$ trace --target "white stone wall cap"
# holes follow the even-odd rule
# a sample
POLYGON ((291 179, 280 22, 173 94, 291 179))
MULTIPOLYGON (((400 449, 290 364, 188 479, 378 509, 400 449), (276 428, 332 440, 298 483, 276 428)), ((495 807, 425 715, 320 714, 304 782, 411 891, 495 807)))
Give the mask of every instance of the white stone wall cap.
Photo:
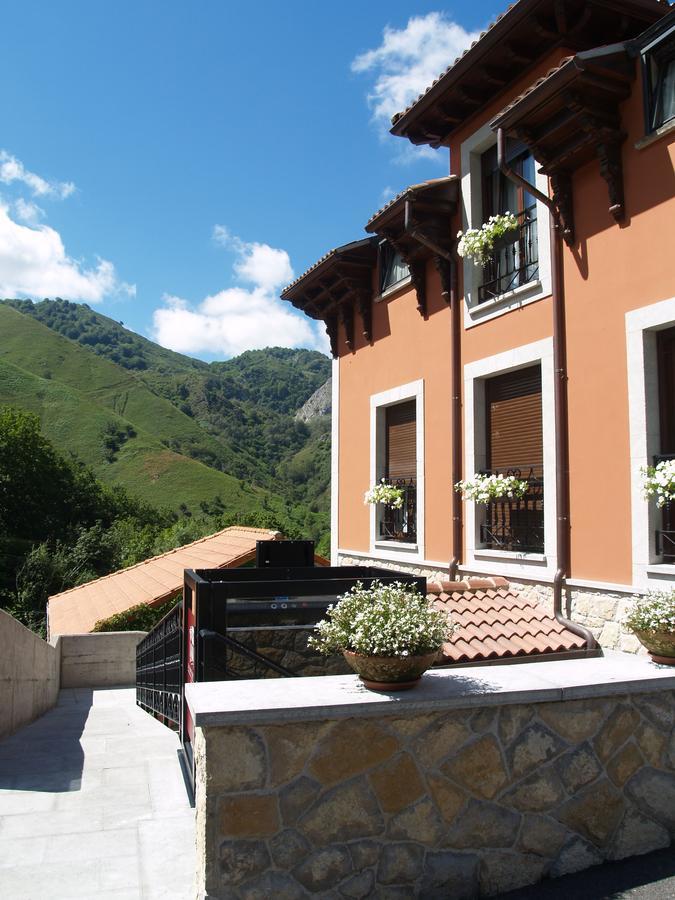
POLYGON ((608 650, 603 657, 500 665, 437 669, 427 673, 419 686, 409 691, 386 694, 371 692, 353 675, 327 676, 195 683, 186 685, 186 697, 194 722, 198 727, 297 721, 311 721, 341 718, 410 715, 446 709, 558 701, 670 690, 675 690, 675 668, 656 664, 645 658, 608 650))

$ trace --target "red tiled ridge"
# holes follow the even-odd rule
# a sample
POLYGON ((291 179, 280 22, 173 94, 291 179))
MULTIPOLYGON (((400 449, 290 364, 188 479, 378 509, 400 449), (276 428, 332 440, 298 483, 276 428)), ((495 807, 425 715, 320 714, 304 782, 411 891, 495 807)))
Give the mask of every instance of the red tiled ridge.
POLYGON ((586 641, 563 626, 543 606, 524 597, 511 589, 507 580, 500 577, 471 577, 461 581, 427 582, 428 599, 438 608, 447 611, 457 627, 450 640, 442 647, 446 662, 468 662, 580 650, 586 646, 586 641))

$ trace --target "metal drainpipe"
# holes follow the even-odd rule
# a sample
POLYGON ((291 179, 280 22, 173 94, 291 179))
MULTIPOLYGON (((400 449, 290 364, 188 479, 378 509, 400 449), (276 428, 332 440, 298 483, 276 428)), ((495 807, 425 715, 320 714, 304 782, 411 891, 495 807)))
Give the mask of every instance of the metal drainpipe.
MULTIPOLYGON (((461 441, 461 373, 460 356, 461 342, 460 329, 461 323, 458 296, 458 267, 456 253, 451 253, 440 247, 416 229, 407 227, 410 220, 409 201, 406 201, 404 220, 407 233, 415 240, 432 250, 434 254, 448 261, 451 269, 450 295, 449 299, 451 311, 451 419, 452 439, 451 460, 452 486, 461 480, 462 472, 461 441)), ((452 558, 449 564, 449 580, 456 580, 461 559, 462 521, 462 508, 457 496, 453 494, 452 539, 452 558)))
POLYGON ((505 156, 505 140, 503 129, 499 127, 497 134, 498 165, 505 177, 526 190, 547 206, 550 214, 550 235, 552 254, 552 288, 554 379, 554 407, 556 443, 556 498, 557 514, 556 537, 558 566, 553 583, 553 602, 555 619, 566 628, 586 640, 588 649, 596 649, 597 642, 590 630, 568 619, 562 612, 564 579, 568 576, 570 559, 569 520, 569 461, 566 348, 564 290, 561 227, 558 212, 551 198, 544 194, 508 166, 505 156))

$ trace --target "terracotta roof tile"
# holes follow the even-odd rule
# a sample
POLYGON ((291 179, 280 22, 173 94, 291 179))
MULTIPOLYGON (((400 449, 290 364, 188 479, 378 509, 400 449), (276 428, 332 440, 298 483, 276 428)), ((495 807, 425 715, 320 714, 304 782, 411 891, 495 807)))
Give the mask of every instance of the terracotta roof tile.
POLYGON ((450 640, 442 647, 446 662, 475 662, 480 660, 537 655, 583 649, 586 645, 585 640, 570 631, 555 619, 554 615, 538 603, 512 590, 504 579, 485 579, 481 578, 440 584, 428 583, 428 597, 437 606, 448 612, 458 627, 450 640))
POLYGON ((143 562, 55 595, 49 598, 49 636, 90 632, 97 621, 141 603, 157 604, 179 591, 183 583, 183 573, 185 568, 222 568, 243 563, 254 556, 256 540, 278 538, 278 532, 263 529, 233 526, 222 531, 143 562))

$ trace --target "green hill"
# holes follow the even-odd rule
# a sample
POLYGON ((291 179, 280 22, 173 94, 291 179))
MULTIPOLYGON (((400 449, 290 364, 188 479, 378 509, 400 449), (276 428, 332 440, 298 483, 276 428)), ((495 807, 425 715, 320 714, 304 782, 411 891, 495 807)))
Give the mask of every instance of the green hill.
POLYGON ((228 511, 274 510, 326 545, 329 526, 330 437, 324 424, 294 421, 294 413, 330 375, 330 360, 316 351, 275 348, 248 352, 225 362, 205 363, 165 349, 84 305, 61 300, 39 302, 13 300, 0 302, 0 362, 7 364, 0 372, 0 401, 38 412, 47 436, 61 449, 77 453, 106 483, 120 483, 135 495, 161 506, 194 510, 219 496, 228 511))
POLYGON ((54 380, 42 378, 0 358, 0 405, 14 406, 33 412, 39 417, 43 432, 60 450, 74 455, 91 467, 100 479, 109 484, 123 484, 130 493, 155 506, 178 510, 182 505, 196 511, 202 502, 211 503, 218 495, 229 512, 244 512, 260 509, 265 493, 253 488, 245 489, 239 480, 172 451, 134 423, 89 399, 85 393, 54 380), (113 429, 124 436, 117 451, 111 452, 105 441, 113 429))

